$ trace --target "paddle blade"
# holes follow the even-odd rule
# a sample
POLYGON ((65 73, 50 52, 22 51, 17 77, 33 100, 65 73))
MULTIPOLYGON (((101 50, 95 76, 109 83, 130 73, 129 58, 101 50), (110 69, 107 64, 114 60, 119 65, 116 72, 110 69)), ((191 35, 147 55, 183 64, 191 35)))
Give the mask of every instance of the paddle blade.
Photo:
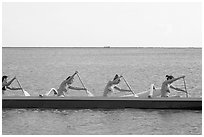
POLYGON ((27 91, 23 90, 25 96, 30 96, 30 95, 27 91))
POLYGON ((89 97, 94 97, 94 96, 91 92, 87 90, 88 91, 86 91, 89 97))
POLYGON ((134 97, 140 97, 136 94, 134 94, 134 97))

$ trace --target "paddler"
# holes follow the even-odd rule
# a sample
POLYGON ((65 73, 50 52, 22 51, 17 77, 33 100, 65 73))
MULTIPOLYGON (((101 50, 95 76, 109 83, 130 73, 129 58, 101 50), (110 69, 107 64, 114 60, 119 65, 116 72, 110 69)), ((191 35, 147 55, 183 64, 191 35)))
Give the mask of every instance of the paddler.
MULTIPOLYGON (((170 91, 170 89, 173 89, 177 91, 181 91, 186 93, 186 91, 182 89, 174 87, 172 84, 174 82, 182 78, 185 78, 185 76, 180 76, 182 77, 175 78, 171 75, 166 75, 166 79, 162 84, 160 91, 161 97, 169 97, 170 91)), ((152 84, 150 89, 150 93, 148 97, 149 97, 149 98, 153 96, 154 93, 152 92, 156 92, 156 88, 155 88, 154 84, 152 84)))
POLYGON ((8 76, 3 76, 2 79, 2 94, 4 94, 4 93, 7 89, 12 90, 22 90, 22 88, 18 88, 10 87, 10 86, 12 83, 16 78, 16 76, 8 82, 8 76))
POLYGON ((167 78, 162 84, 161 89, 161 97, 168 97, 170 93, 170 88, 178 91, 187 92, 185 90, 178 88, 177 88, 173 86, 172 87, 172 83, 182 78, 185 78, 185 76, 180 76, 182 77, 175 78, 171 75, 166 75, 166 79, 167 78))
POLYGON ((114 80, 110 80, 107 84, 104 90, 103 96, 105 97, 109 96, 107 95, 114 92, 114 90, 117 90, 121 92, 131 92, 131 90, 122 89, 117 86, 120 82, 120 78, 123 76, 119 76, 116 74, 114 78, 112 79, 114 80))
MULTIPOLYGON (((86 88, 82 88, 76 87, 71 86, 71 85, 74 81, 74 77, 78 72, 79 71, 75 71, 75 72, 72 76, 68 76, 67 79, 62 82, 57 90, 54 88, 53 88, 46 94, 44 95, 48 96, 53 90, 55 96, 56 95, 61 97, 63 97, 66 95, 64 93, 68 91, 68 89, 77 90, 88 90, 86 88)), ((42 95, 41 95, 39 96, 44 96, 42 95)))

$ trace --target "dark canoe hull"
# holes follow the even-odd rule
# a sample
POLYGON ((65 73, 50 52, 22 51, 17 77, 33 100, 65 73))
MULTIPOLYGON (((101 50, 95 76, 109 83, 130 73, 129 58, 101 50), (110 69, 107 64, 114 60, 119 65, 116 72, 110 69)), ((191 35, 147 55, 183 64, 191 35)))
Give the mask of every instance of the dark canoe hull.
POLYGON ((14 96, 7 96, 2 98, 2 108, 39 108, 60 109, 122 109, 126 108, 143 109, 185 109, 198 110, 202 110, 202 99, 200 98, 145 98, 125 97, 121 98, 117 97, 63 97, 65 98, 57 97, 44 97, 32 96, 28 97, 24 96, 20 97, 14 96))

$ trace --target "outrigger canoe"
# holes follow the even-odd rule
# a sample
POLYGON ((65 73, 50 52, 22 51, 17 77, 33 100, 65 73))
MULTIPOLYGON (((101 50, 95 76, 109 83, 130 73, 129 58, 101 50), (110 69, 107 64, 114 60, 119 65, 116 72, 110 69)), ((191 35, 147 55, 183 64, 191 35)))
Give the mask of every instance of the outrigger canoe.
POLYGON ((67 97, 62 97, 64 98, 53 96, 46 96, 42 97, 36 96, 5 96, 3 97, 2 98, 2 108, 37 108, 42 109, 40 108, 53 109, 122 109, 126 108, 143 109, 183 109, 198 110, 202 110, 202 98, 152 98, 120 97, 67 97))

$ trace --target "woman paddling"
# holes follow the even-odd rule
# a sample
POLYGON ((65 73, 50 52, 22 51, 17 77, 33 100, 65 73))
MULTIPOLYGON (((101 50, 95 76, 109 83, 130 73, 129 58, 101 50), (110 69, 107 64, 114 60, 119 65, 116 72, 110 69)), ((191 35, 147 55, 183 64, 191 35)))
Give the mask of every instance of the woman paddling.
MULTIPOLYGON (((170 89, 173 89, 177 91, 181 91, 186 93, 186 91, 182 89, 174 87, 172 84, 174 82, 182 78, 185 78, 185 76, 183 76, 175 78, 171 75, 166 75, 166 79, 162 84, 160 91, 161 97, 169 97, 170 91, 170 89)), ((148 97, 152 97, 154 93, 152 92, 156 92, 156 89, 153 83, 151 86, 150 92, 151 91, 148 97)))
POLYGON ((175 78, 172 76, 166 75, 167 80, 166 80, 162 83, 161 90, 161 97, 168 97, 170 93, 170 88, 178 91, 187 92, 179 88, 177 88, 171 85, 173 82, 178 80, 182 78, 185 78, 185 76, 180 76, 182 77, 175 78))
MULTIPOLYGON (((88 90, 86 88, 82 88, 76 87, 71 86, 71 85, 74 81, 74 76, 79 72, 77 71, 71 76, 67 77, 67 79, 62 82, 57 90, 54 88, 53 88, 46 94, 45 95, 48 96, 52 91, 55 93, 53 94, 61 97, 63 97, 66 95, 64 93, 68 91, 68 89, 79 90, 88 90)), ((43 96, 44 95, 39 95, 39 96, 43 96)))
POLYGON ((109 96, 107 95, 114 92, 114 90, 117 90, 121 92, 133 92, 130 90, 122 89, 117 86, 120 82, 120 78, 123 76, 119 76, 116 74, 113 80, 110 80, 107 84, 104 90, 103 96, 105 97, 109 96))
POLYGON ((3 76, 2 79, 2 94, 4 94, 4 93, 7 89, 14 90, 22 90, 22 88, 18 88, 10 87, 11 83, 17 78, 15 77, 8 82, 8 76, 3 76))

